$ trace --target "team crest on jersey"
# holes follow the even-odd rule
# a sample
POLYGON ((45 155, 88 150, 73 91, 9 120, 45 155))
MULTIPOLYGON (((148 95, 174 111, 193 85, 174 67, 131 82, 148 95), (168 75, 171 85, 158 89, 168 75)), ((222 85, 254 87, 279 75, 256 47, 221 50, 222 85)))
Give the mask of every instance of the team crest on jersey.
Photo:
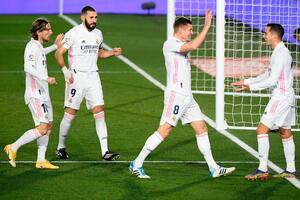
POLYGON ((70 38, 64 38, 64 43, 67 44, 70 42, 70 38))
POLYGON ((34 61, 34 57, 35 59, 34 54, 30 54, 29 57, 30 61, 34 61))
POLYGON ((174 121, 176 121, 176 116, 174 114, 171 119, 174 121))

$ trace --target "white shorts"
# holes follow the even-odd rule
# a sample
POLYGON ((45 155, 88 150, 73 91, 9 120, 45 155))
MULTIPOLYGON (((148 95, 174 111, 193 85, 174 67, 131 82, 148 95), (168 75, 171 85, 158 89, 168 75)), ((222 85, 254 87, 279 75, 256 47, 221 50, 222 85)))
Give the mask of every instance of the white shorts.
POLYGON ((80 109, 80 105, 84 97, 86 101, 86 105, 89 110, 99 105, 104 105, 103 95, 102 91, 102 87, 98 72, 96 71, 92 72, 88 72, 76 71, 76 73, 73 69, 73 72, 74 82, 71 84, 66 83, 65 94, 65 107, 69 107, 78 110, 80 109))
POLYGON ((201 111, 199 106, 192 96, 187 96, 177 93, 173 91, 166 91, 165 94, 164 103, 164 107, 160 122, 160 126, 166 122, 172 126, 176 126, 179 119, 183 122, 181 123, 184 124, 190 123, 195 121, 199 121, 203 120, 202 112, 201 111))
POLYGON ((48 123, 53 121, 53 111, 51 101, 44 101, 40 99, 34 98, 30 98, 29 101, 28 106, 31 112, 34 122, 35 126, 41 125, 39 124, 41 123, 48 123))
POLYGON ((266 107, 263 115, 261 118, 260 122, 267 126, 268 128, 272 129, 281 127, 284 128, 289 129, 292 127, 291 126, 295 125, 295 97, 293 96, 289 97, 281 96, 272 96, 270 100, 266 107))

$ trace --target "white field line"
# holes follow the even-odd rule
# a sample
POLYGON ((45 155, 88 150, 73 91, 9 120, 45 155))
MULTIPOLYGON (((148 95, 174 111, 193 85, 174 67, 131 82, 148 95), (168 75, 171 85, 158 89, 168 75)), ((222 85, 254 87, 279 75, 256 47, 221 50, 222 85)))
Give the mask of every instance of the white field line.
MULTIPOLYGON (((122 163, 129 163, 132 161, 105 161, 97 160, 99 161, 83 160, 73 161, 69 160, 63 161, 59 161, 55 160, 57 161, 51 161, 52 163, 65 164, 110 164, 117 163, 115 164, 122 163)), ((184 164, 206 164, 206 161, 196 161, 190 160, 190 161, 170 160, 162 160, 160 161, 145 161, 145 163, 160 163, 164 164, 165 163, 184 164)), ((258 164, 258 161, 216 161, 217 163, 234 164, 258 164)), ((16 161, 16 163, 28 164, 35 163, 37 162, 35 161, 28 161, 22 160, 24 161, 16 161)), ((8 161, 0 161, 0 164, 8 164, 8 161)))
MULTIPOLYGON (((237 137, 225 130, 216 130, 220 133, 232 141, 252 155, 256 158, 258 159, 258 152, 241 140, 237 137)), ((123 56, 119 56, 119 58, 139 73, 148 80, 158 87, 163 90, 165 89, 165 86, 158 81, 149 74, 143 70, 138 66, 128 59, 123 56)), ((278 173, 280 173, 284 171, 284 170, 279 167, 275 164, 272 161, 268 160, 268 166, 273 170, 278 173)), ((299 189, 300 189, 300 182, 298 179, 294 178, 287 178, 288 181, 292 184, 299 189)), ((211 119, 203 114, 204 118, 204 119, 210 126, 214 128, 216 127, 216 123, 211 119)), ((73 20, 67 16, 62 15, 61 17, 73 25, 77 25, 77 22, 73 20)), ((107 44, 103 47, 110 49, 111 49, 107 44)))

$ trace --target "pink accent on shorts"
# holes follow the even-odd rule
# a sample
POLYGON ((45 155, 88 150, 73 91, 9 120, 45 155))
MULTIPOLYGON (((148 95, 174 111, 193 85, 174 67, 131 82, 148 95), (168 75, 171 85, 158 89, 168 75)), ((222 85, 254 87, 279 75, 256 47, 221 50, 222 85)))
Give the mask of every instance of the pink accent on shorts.
POLYGON ((42 136, 38 130, 37 129, 33 129, 33 131, 36 137, 41 137, 42 136))
POLYGON ((32 76, 30 76, 31 82, 31 86, 32 92, 35 92, 37 88, 36 81, 32 76))
POLYGON ((285 82, 284 71, 283 69, 279 77, 279 82, 280 94, 284 94, 285 92, 285 82))
POLYGON ((293 138, 293 136, 290 137, 285 139, 282 139, 282 142, 288 142, 292 140, 293 138))
POLYGON ((70 120, 73 120, 76 116, 65 112, 64 115, 64 117, 70 120))
POLYGON ((270 111, 270 113, 275 113, 278 106, 279 101, 275 101, 272 105, 270 111))
POLYGON ((41 104, 39 99, 34 99, 34 103, 36 111, 37 111, 38 117, 43 117, 44 115, 44 113, 42 109, 41 104))
POLYGON ((259 134, 258 136, 257 134, 257 139, 269 138, 267 137, 269 137, 268 134, 259 134))
POLYGON ((171 93, 169 97, 169 99, 167 105, 166 117, 169 117, 167 118, 171 117, 173 105, 176 93, 172 91, 171 92, 171 93))
POLYGON ((179 63, 177 58, 175 56, 173 60, 174 61, 175 71, 173 75, 173 84, 176 84, 178 81, 178 73, 179 63))
POLYGON ((99 120, 104 118, 104 111, 97 113, 93 115, 96 120, 99 120))

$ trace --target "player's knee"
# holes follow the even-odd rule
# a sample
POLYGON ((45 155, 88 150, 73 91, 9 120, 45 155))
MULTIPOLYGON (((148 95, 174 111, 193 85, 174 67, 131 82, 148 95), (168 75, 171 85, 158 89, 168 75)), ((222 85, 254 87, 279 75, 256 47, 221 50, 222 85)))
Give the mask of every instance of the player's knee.
POLYGON ((41 135, 46 135, 48 132, 48 124, 44 123, 41 123, 37 128, 37 129, 41 135))
POLYGON ((164 139, 168 137, 173 128, 172 125, 171 125, 167 123, 166 123, 162 125, 158 128, 157 132, 164 138, 164 139))
POLYGON ((50 123, 48 125, 47 135, 50 135, 51 133, 51 132, 53 125, 54 124, 50 123))
POLYGON ((206 125, 204 121, 203 120, 201 121, 196 121, 191 123, 191 125, 193 128, 196 134, 201 134, 207 132, 208 132, 207 126, 206 125))
POLYGON ((96 106, 93 108, 92 107, 92 111, 94 114, 104 111, 104 105, 100 105, 96 106))
POLYGON ((286 129, 280 128, 279 130, 280 136, 282 139, 286 139, 291 137, 292 135, 291 130, 290 129, 286 129))
POLYGON ((64 115, 64 119, 71 122, 72 121, 75 119, 76 115, 75 114, 71 114, 67 112, 65 112, 64 115))
POLYGON ((77 111, 78 110, 76 110, 72 108, 66 107, 65 109, 65 113, 67 113, 67 114, 75 116, 77 111))

